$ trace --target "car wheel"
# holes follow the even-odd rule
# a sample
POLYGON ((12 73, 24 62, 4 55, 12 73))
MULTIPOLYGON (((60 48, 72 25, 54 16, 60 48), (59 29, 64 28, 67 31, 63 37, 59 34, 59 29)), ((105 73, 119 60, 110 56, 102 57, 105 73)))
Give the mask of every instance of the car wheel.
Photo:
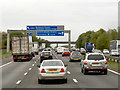
POLYGON ((88 72, 85 68, 83 73, 85 74, 83 75, 86 75, 88 74, 88 72))
POLYGON ((83 74, 83 69, 81 67, 81 71, 83 74))
POLYGON ((64 83, 67 83, 67 79, 68 78, 64 79, 64 83))
POLYGON ((42 84, 44 82, 42 80, 38 79, 38 84, 42 84))
POLYGON ((107 68, 104 72, 104 75, 107 75, 107 68))
POLYGON ((14 58, 14 62, 17 62, 16 58, 15 60, 14 58))

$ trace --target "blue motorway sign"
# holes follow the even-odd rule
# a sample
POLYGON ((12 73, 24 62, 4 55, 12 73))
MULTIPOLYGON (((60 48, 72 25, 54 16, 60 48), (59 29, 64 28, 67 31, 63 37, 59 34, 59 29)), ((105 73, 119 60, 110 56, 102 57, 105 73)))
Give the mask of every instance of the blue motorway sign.
POLYGON ((37 36, 64 36, 64 31, 37 31, 37 36))
POLYGON ((58 30, 58 26, 27 26, 27 30, 58 30))

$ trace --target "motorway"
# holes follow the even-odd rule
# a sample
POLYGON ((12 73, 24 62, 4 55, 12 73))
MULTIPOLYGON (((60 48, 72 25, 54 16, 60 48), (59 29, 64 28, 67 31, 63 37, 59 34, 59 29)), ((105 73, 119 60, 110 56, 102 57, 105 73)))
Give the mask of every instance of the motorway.
POLYGON ((38 76, 37 72, 38 68, 37 65, 40 64, 39 61, 39 55, 36 55, 31 61, 21 62, 13 62, 11 57, 9 58, 7 58, 7 63, 9 64, 6 64, 6 66, 4 61, 3 68, 1 65, 0 69, 2 69, 2 88, 118 88, 118 75, 111 72, 107 72, 109 73, 106 75, 102 75, 98 73, 97 74, 93 73, 92 73, 88 75, 83 75, 85 74, 81 73, 81 69, 80 62, 69 62, 69 57, 62 57, 62 55, 60 54, 57 55, 54 51, 54 55, 53 58, 56 59, 61 59, 64 63, 68 65, 67 70, 68 68, 67 74, 68 82, 66 83, 61 83, 58 81, 48 81, 43 84, 38 84, 38 76), (9 63, 8 62, 9 60, 11 62, 9 63))

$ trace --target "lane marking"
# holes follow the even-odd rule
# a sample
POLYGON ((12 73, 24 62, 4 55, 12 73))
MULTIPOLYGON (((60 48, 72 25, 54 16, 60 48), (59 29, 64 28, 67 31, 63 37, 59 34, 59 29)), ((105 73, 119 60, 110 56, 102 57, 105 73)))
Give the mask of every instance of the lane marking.
POLYGON ((21 83, 21 80, 18 80, 16 83, 17 85, 21 83))
POLYGON ((27 72, 23 74, 25 75, 25 76, 29 73, 27 72))
POLYGON ((35 62, 36 64, 36 61, 35 62))
POLYGON ((71 74, 68 70, 67 73, 67 74, 71 74))
POLYGON ((30 71, 32 68, 29 68, 30 71))
POLYGON ((31 65, 34 66, 34 64, 31 65))
POLYGON ((1 68, 10 64, 14 62, 12 61, 10 62, 0 66, 0 68, 1 68))
POLYGON ((76 83, 77 83, 79 82, 75 79, 72 80, 76 83))
POLYGON ((115 74, 120 75, 120 73, 117 72, 110 69, 107 70, 115 74))

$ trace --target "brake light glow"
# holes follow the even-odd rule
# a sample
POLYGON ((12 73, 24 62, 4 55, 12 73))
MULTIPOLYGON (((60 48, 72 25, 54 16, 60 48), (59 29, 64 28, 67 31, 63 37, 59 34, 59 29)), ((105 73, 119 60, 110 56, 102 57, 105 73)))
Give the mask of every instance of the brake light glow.
POLYGON ((81 55, 78 55, 78 57, 81 57, 81 55))
POLYGON ((85 60, 84 65, 87 65, 87 62, 85 60))
POLYGON ((29 57, 26 57, 26 59, 29 59, 29 57))
POLYGON ((106 63, 104 64, 107 64, 107 60, 106 63))
POLYGON ((41 73, 45 73, 45 70, 43 69, 42 68, 41 73))
POLYGON ((105 67, 101 68, 104 69, 105 69, 105 67))
POLYGON ((62 67, 61 72, 64 72, 64 69, 62 67))
POLYGON ((88 68, 89 71, 91 68, 88 68))

